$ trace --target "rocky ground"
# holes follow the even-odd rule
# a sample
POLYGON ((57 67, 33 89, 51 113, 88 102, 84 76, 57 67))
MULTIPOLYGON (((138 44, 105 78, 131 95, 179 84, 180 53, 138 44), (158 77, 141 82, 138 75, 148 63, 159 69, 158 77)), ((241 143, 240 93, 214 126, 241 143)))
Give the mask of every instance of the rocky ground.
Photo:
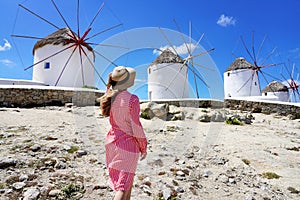
MULTIPOLYGON (((141 120, 149 141, 148 155, 146 159, 139 163, 132 193, 132 199, 144 200, 183 199, 244 199, 248 200, 261 199, 300 199, 300 120, 291 120, 286 117, 272 115, 241 113, 236 111, 187 108, 171 108, 179 110, 180 115, 175 117, 174 112, 170 118, 176 121, 160 119, 156 117, 141 120), (226 124, 224 120, 237 115, 244 125, 234 125, 226 124)), ((105 165, 105 153, 104 146, 105 136, 109 128, 108 118, 99 117, 99 109, 95 107, 48 107, 44 108, 22 109, 1 108, 0 135, 0 199, 25 199, 112 199, 114 193, 106 186, 107 176, 105 165)))

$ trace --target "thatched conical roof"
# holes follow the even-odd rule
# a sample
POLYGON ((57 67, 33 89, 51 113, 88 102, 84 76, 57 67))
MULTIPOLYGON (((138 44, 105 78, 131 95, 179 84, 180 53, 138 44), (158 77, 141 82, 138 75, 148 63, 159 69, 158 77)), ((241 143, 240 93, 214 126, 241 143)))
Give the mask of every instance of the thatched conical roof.
POLYGON ((273 81, 269 83, 262 91, 262 93, 271 92, 288 92, 288 87, 281 83, 276 81, 273 81))
MULTIPOLYGON (((61 28, 55 32, 36 42, 33 49, 33 55, 35 51, 35 50, 49 44, 55 45, 59 45, 62 44, 63 46, 71 43, 67 40, 69 40, 72 38, 69 36, 73 34, 69 28, 61 28)), ((87 44, 84 44, 84 45, 89 51, 93 51, 92 47, 87 44)), ((73 31, 73 33, 77 38, 77 36, 73 31)))
POLYGON ((247 61, 244 58, 240 57, 241 58, 236 58, 234 62, 225 70, 225 72, 230 71, 232 71, 240 69, 250 69, 252 65, 247 61))
POLYGON ((150 65, 151 67, 151 65, 167 63, 184 63, 184 62, 178 55, 174 54, 171 50, 167 49, 163 51, 150 65))

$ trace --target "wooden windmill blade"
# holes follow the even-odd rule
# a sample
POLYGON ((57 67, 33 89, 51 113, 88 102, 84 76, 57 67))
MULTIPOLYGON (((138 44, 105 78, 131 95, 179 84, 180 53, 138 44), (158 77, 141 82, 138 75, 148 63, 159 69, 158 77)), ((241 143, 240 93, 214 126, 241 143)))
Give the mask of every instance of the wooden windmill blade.
MULTIPOLYGON (((169 45, 178 57, 179 57, 184 61, 179 69, 177 74, 172 79, 166 88, 166 91, 176 79, 176 78, 181 71, 182 71, 183 67, 187 67, 186 75, 185 75, 187 80, 188 69, 189 70, 193 73, 197 96, 199 99, 198 84, 196 80, 197 79, 198 79, 207 87, 209 86, 208 85, 204 80, 196 71, 196 65, 200 67, 202 67, 203 66, 199 64, 194 62, 194 58, 208 54, 214 50, 214 48, 213 48, 209 50, 195 55, 193 54, 195 49, 197 48, 192 49, 192 40, 191 35, 192 37, 191 22, 189 27, 190 31, 189 38, 189 43, 191 44, 188 44, 178 24, 174 18, 174 22, 185 47, 188 54, 189 55, 185 58, 181 58, 179 54, 177 52, 174 46, 169 39, 162 29, 159 28, 160 32, 162 33, 164 38, 165 38, 169 45)), ((204 34, 202 34, 196 44, 196 48, 204 36, 204 34)), ((168 66, 163 66, 166 67, 168 66)), ((187 81, 186 79, 185 82, 187 81)))
MULTIPOLYGON (((240 85, 242 86, 237 90, 238 94, 249 82, 253 83, 252 82, 254 78, 254 74, 255 76, 256 72, 252 72, 251 76, 242 84, 244 85, 240 85)), ((249 96, 251 96, 252 84, 250 86, 249 96)))
MULTIPOLYGON (((291 96, 292 94, 294 97, 295 102, 300 101, 299 87, 300 87, 298 80, 299 76, 299 75, 298 73, 296 80, 294 77, 294 73, 296 68, 297 70, 297 67, 294 62, 291 70, 288 69, 290 68, 285 65, 285 67, 289 75, 290 79, 285 81, 289 82, 287 83, 289 84, 289 88, 292 92, 291 96)), ((289 62, 289 67, 290 65, 290 60, 288 60, 289 62)))
MULTIPOLYGON (((65 32, 63 37, 60 38, 65 46, 61 49, 51 53, 40 60, 29 66, 23 70, 27 70, 40 64, 62 53, 69 52, 66 56, 65 63, 60 67, 62 67, 55 82, 55 87, 62 80, 67 70, 69 67, 71 60, 75 55, 79 57, 78 63, 80 67, 81 75, 82 85, 85 85, 85 75, 86 71, 84 70, 85 66, 83 61, 88 60, 88 62, 94 70, 93 70, 105 85, 104 79, 100 75, 95 68, 94 63, 90 59, 88 55, 90 54, 86 49, 92 52, 94 57, 96 52, 96 54, 107 60, 111 63, 116 66, 113 62, 108 59, 102 54, 94 50, 90 45, 102 45, 94 42, 90 42, 90 39, 94 38, 101 34, 121 26, 122 23, 109 27, 96 33, 92 33, 92 27, 95 21, 103 9, 104 3, 100 5, 95 15, 94 15, 85 31, 81 32, 80 21, 80 0, 77 0, 76 11, 76 28, 72 29, 69 22, 66 20, 65 15, 56 3, 55 0, 50 1, 60 19, 69 31, 65 32)), ((51 27, 54 27, 58 31, 63 30, 59 26, 37 13, 32 11, 28 8, 21 4, 19 4, 19 7, 32 15, 39 20, 44 22, 51 27)), ((10 35, 14 38, 20 38, 40 40, 46 39, 45 38, 27 35, 15 34, 10 35)), ((120 48, 124 48, 116 45, 112 45, 109 47, 120 48)), ((49 39, 55 40, 55 36, 49 39)), ((110 46, 106 44, 105 46, 110 46)))
POLYGON ((255 59, 249 50, 242 36, 240 36, 241 41, 247 53, 251 59, 255 66, 256 66, 256 60, 255 59))
POLYGON ((87 42, 88 45, 97 46, 106 47, 113 48, 124 49, 129 50, 129 48, 127 47, 117 45, 113 45, 107 44, 97 43, 87 42))
MULTIPOLYGON (((275 90, 271 84, 269 82, 269 87, 272 92, 275 97, 276 95, 275 90)), ((265 73, 261 73, 262 76, 264 80, 268 83, 268 81, 265 75, 265 73)))
POLYGON ((38 18, 50 25, 58 30, 60 29, 59 26, 56 25, 43 17, 27 8, 21 4, 18 4, 19 7, 25 10, 33 15, 38 18))
MULTIPOLYGON (((255 42, 254 31, 252 34, 251 42, 251 46, 252 47, 248 48, 242 36, 240 36, 241 43, 250 59, 251 59, 253 63, 250 68, 252 70, 256 73, 258 77, 258 82, 259 80, 259 76, 261 76, 263 80, 267 83, 269 83, 268 79, 267 81, 267 76, 272 77, 273 80, 279 80, 279 78, 278 78, 273 75, 262 70, 266 68, 278 66, 282 64, 283 63, 270 63, 266 64, 266 63, 275 52, 277 48, 272 49, 272 51, 270 52, 263 58, 261 63, 258 62, 258 59, 260 55, 261 57, 262 50, 265 43, 267 37, 265 35, 261 42, 258 49, 257 51, 255 47, 255 42)), ((246 83, 245 84, 243 84, 243 88, 250 80, 253 81, 253 76, 252 76, 244 82, 246 83)), ((270 90, 275 94, 275 90, 270 85, 270 90)), ((250 87, 250 93, 251 95, 252 85, 253 85, 251 82, 250 87)), ((239 72, 242 73, 242 71, 239 72)))
MULTIPOLYGON (((287 79, 281 72, 281 75, 284 79, 287 84, 288 82, 288 87, 291 92, 290 97, 291 101, 292 100, 291 96, 293 96, 295 101, 295 102, 300 101, 300 96, 299 89, 300 85, 298 83, 299 73, 297 76, 296 81, 293 76, 294 76, 294 72, 296 67, 294 63, 291 71, 288 66, 284 65, 289 75, 289 79, 287 79)), ((288 64, 290 67, 290 60, 288 60, 288 64)))
POLYGON ((168 67, 174 64, 175 63, 168 63, 170 64, 166 64, 166 65, 156 69, 153 69, 153 71, 157 71, 168 67))
POLYGON ((194 55, 193 56, 194 52, 200 43, 203 39, 205 34, 203 32, 201 35, 195 45, 195 47, 196 48, 192 49, 192 22, 189 23, 190 33, 189 35, 190 39, 190 48, 189 53, 190 51, 189 58, 191 60, 191 64, 190 68, 188 65, 188 70, 189 68, 192 72, 194 77, 194 83, 196 88, 197 98, 199 98, 198 86, 197 82, 197 78, 208 88, 209 88, 208 84, 207 84, 201 76, 201 75, 197 73, 196 66, 208 70, 213 70, 209 68, 194 62, 194 58, 208 54, 215 50, 215 48, 211 48, 210 50, 194 55))
POLYGON ((197 63, 193 62, 193 66, 201 68, 207 70, 211 71, 215 71, 215 69, 210 68, 212 67, 207 67, 197 63))
MULTIPOLYGON (((61 77, 65 70, 67 66, 70 61, 70 60, 72 57, 77 48, 76 46, 72 51, 72 52, 69 56, 66 62, 65 63, 63 68, 58 77, 58 78, 55 83, 55 86, 57 86, 61 78, 61 77)), ((82 62, 81 65, 82 67, 82 62)))
POLYGON ((177 71, 176 75, 173 77, 165 89, 166 90, 168 90, 172 83, 174 82, 181 71, 186 64, 186 60, 183 64, 182 62, 181 68, 180 66, 179 71, 177 71))
POLYGON ((12 34, 11 37, 20 38, 24 38, 31 39, 40 40, 44 38, 40 37, 33 36, 23 35, 18 35, 12 34))
POLYGON ((294 79, 291 79, 289 84, 290 86, 290 88, 289 88, 292 92, 291 96, 292 94, 294 97, 295 102, 300 101, 299 86, 294 79))
POLYGON ((175 48, 167 36, 164 32, 159 26, 158 28, 159 30, 168 43, 169 45, 172 49, 175 54, 180 57, 175 48))
MULTIPOLYGON (((184 61, 174 77, 171 80, 165 89, 166 90, 168 90, 170 86, 174 81, 177 77, 178 75, 182 70, 184 66, 185 64, 186 66, 186 60, 182 59, 178 53, 177 52, 174 46, 167 36, 161 28, 159 26, 159 29, 163 36, 166 40, 176 55, 177 56, 183 60, 184 60, 184 61)), ((183 37, 182 33, 180 32, 181 37, 183 37)), ((176 21, 174 19, 174 21, 176 25, 176 21)), ((183 38, 184 42, 185 44, 185 41, 183 38)), ((187 79, 187 74, 186 77, 187 79)))
MULTIPOLYGON (((188 51, 189 55, 189 57, 191 60, 191 66, 195 69, 196 64, 198 67, 206 68, 201 65, 195 63, 193 58, 197 57, 198 56, 193 56, 193 54, 197 47, 200 43, 202 40, 204 36, 204 33, 201 35, 196 44, 194 49, 192 49, 192 23, 190 20, 189 25, 189 43, 190 43, 188 51)), ((197 80, 197 76, 194 70, 192 70, 188 67, 193 73, 193 75, 195 87, 197 98, 201 97, 199 96, 197 80)), ((199 78, 204 84, 204 85, 208 87, 207 83, 199 76, 199 78)))
MULTIPOLYGON (((174 18, 173 20, 174 22, 178 31, 179 31, 181 37, 186 48, 189 56, 191 56, 191 49, 190 51, 191 43, 189 48, 189 46, 188 46, 184 36, 183 35, 183 34, 178 24, 174 18)), ((191 42, 191 37, 190 39, 191 42)), ((191 34, 189 35, 191 36, 191 34)))

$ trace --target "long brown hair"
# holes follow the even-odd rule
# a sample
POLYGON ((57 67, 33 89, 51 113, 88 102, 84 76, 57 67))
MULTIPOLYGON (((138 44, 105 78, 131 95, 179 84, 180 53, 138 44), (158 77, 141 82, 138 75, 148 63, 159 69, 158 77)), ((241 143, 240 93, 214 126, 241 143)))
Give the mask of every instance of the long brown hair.
POLYGON ((116 85, 116 82, 112 80, 111 74, 109 74, 109 78, 108 80, 106 93, 100 98, 100 103, 101 115, 106 117, 110 116, 110 114, 111 106, 116 97, 119 92, 118 90, 114 90, 110 87, 116 85))

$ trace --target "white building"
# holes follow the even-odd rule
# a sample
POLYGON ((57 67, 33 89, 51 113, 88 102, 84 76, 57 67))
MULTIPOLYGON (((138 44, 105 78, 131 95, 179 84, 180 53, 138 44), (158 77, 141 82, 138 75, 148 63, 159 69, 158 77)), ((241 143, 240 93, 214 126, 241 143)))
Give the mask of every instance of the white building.
POLYGON ((72 53, 75 47, 73 47, 66 49, 68 47, 74 44, 70 42, 71 37, 69 36, 73 33, 67 28, 62 28, 43 39, 38 41, 35 45, 33 49, 34 59, 34 63, 39 63, 33 66, 33 73, 32 80, 37 82, 41 82, 45 84, 45 85, 56 86, 72 87, 93 86, 95 85, 94 74, 94 69, 93 65, 88 61, 94 62, 94 56, 93 49, 87 44, 82 45, 83 48, 87 55, 89 59, 89 61, 86 56, 83 52, 82 55, 82 67, 81 64, 80 56, 78 47, 72 55, 72 53))
POLYGON ((226 70, 224 73, 224 92, 225 98, 235 97, 254 96, 261 96, 260 87, 258 76, 258 75, 255 70, 252 69, 252 65, 243 58, 237 58, 226 70))
POLYGON ((36 82, 31 80, 18 79, 14 79, 0 78, 0 85, 46 85, 40 82, 36 82))
POLYGON ((189 97, 188 84, 187 66, 183 64, 184 61, 178 56, 174 54, 174 53, 167 49, 162 52, 149 66, 147 70, 148 70, 148 100, 169 99, 180 99, 189 97))
POLYGON ((289 92, 287 86, 286 86, 283 84, 276 81, 273 81, 267 85, 262 91, 262 96, 268 98, 272 98, 272 97, 277 99, 277 101, 281 101, 288 102, 290 101, 289 96, 289 92))

